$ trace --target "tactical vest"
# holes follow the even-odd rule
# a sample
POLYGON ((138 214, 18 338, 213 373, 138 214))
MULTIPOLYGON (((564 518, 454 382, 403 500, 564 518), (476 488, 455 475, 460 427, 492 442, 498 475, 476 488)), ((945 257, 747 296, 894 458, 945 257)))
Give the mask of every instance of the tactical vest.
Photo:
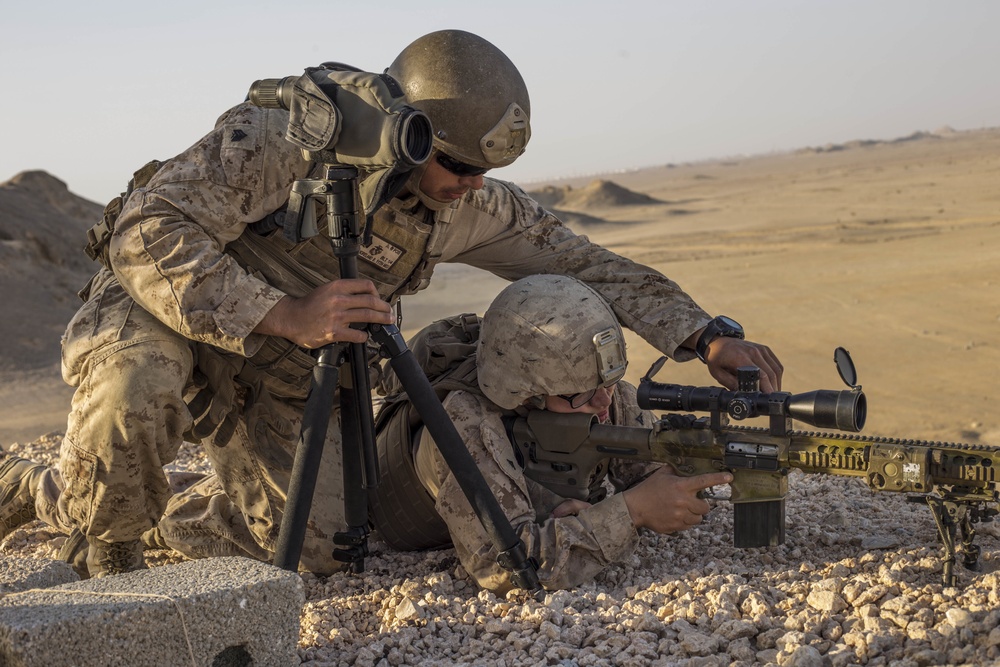
MULTIPOLYGON (((357 263, 360 277, 370 279, 383 299, 393 304, 403 295, 414 293, 426 286, 435 266, 441 259, 440 249, 454 210, 447 209, 436 214, 433 224, 420 218, 421 208, 416 216, 386 205, 373 218, 370 243, 361 247, 357 263)), ((339 262, 325 233, 294 244, 285 238, 280 228, 260 234, 250 225, 237 239, 226 246, 225 251, 250 273, 291 296, 301 297, 320 285, 339 278, 339 262)), ((268 336, 259 351, 249 359, 249 364, 266 374, 265 384, 274 395, 291 398, 306 398, 315 361, 309 352, 284 339, 268 336)))
MULTIPOLYGON (((373 281, 381 297, 394 305, 400 296, 414 293, 426 287, 436 265, 441 259, 441 249, 455 210, 451 207, 435 213, 431 224, 422 218, 425 209, 419 206, 416 214, 410 214, 396 208, 397 200, 378 211, 373 218, 370 243, 360 249, 358 260, 359 274, 373 281)), ((339 263, 325 234, 294 244, 284 238, 280 223, 283 212, 279 210, 263 221, 249 225, 240 237, 226 246, 225 251, 250 273, 292 296, 301 297, 313 289, 339 277, 339 263)), ((308 392, 315 360, 309 352, 284 339, 268 336, 259 351, 249 359, 250 366, 264 374, 264 385, 276 396, 303 400, 308 392)), ((164 163, 154 159, 135 172, 125 191, 106 205, 101 220, 88 231, 88 242, 85 249, 88 256, 110 269, 108 247, 117 220, 127 199, 135 190, 146 186, 164 163)), ((84 301, 88 298, 88 287, 79 294, 84 301)))

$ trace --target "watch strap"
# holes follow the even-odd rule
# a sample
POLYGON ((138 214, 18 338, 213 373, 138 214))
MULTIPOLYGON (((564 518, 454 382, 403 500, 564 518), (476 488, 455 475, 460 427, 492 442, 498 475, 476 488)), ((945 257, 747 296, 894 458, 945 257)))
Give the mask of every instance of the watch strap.
POLYGON ((696 344, 695 352, 697 356, 702 362, 707 363, 706 355, 709 346, 717 337, 728 337, 744 339, 744 333, 742 327, 736 322, 730 318, 723 316, 717 316, 706 325, 705 329, 696 344))

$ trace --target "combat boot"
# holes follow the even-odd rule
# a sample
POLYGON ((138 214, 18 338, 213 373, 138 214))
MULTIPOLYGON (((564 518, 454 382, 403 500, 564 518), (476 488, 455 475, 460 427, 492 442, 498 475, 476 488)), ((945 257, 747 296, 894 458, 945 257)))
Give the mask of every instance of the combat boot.
POLYGON ((124 542, 106 542, 93 538, 88 538, 89 545, 86 562, 90 578, 100 578, 143 569, 147 567, 144 561, 142 543, 138 540, 132 540, 124 542))
POLYGON ((0 463, 0 542, 18 527, 36 518, 35 499, 38 483, 46 466, 15 456, 9 456, 0 463))
POLYGON ((172 548, 168 546, 163 538, 158 526, 154 526, 154 527, 144 532, 140 539, 144 549, 162 550, 172 548))
POLYGON ((86 538, 79 529, 74 528, 64 543, 58 555, 59 559, 69 563, 82 581, 90 577, 87 561, 87 557, 89 550, 89 544, 86 538))
MULTIPOLYGON (((89 566, 90 543, 79 529, 74 528, 66 540, 59 554, 59 558, 70 564, 82 580, 91 577, 89 566)), ((150 549, 169 549, 162 537, 158 527, 153 527, 145 532, 140 539, 143 550, 150 549)))

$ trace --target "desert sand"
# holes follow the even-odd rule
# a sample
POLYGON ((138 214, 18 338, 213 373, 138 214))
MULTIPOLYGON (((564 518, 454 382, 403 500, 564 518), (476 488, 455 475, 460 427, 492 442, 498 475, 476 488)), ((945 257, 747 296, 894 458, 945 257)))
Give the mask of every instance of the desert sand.
MULTIPOLYGON (((850 350, 869 403, 867 434, 1000 445, 1000 414, 995 405, 1000 387, 1000 129, 958 132, 945 129, 896 139, 807 148, 796 152, 673 165, 543 184, 522 184, 582 235, 672 277, 709 312, 727 314, 744 324, 749 338, 769 345, 785 365, 784 390, 843 389, 832 359, 838 345, 850 350)), ((1000 544, 995 527, 983 526, 977 541, 983 549, 979 573, 959 569, 960 587, 941 587, 934 524, 926 507, 894 494, 874 494, 859 481, 792 473, 785 546, 737 551, 731 545, 732 508, 721 502, 705 524, 676 536, 644 535, 634 557, 577 590, 551 594, 545 602, 498 598, 476 590, 449 550, 423 554, 394 554, 375 540, 366 576, 306 577, 309 596, 303 615, 300 654, 306 664, 705 665, 989 664, 1000 658, 1000 544)), ((58 337, 90 268, 63 257, 48 246, 56 231, 13 225, 6 198, 28 187, 34 201, 74 202, 61 234, 81 235, 101 207, 75 199, 58 180, 38 173, 0 186, 0 244, 5 311, 0 330, 0 442, 11 451, 53 462, 71 393, 58 380, 58 337), (10 299, 10 288, 43 290, 10 299)), ((411 334, 437 316, 483 311, 505 281, 468 267, 441 266, 427 291, 403 301, 404 333, 411 334)), ((0 553, 53 557, 63 539, 34 522, 0 544, 0 553)), ((655 379, 680 384, 713 384, 701 363, 667 364, 655 379)), ((660 354, 631 335, 629 379, 636 382, 660 354)), ((202 469, 206 464, 194 445, 186 445, 175 468, 202 469)), ((149 552, 150 565, 177 560, 176 554, 149 552)))

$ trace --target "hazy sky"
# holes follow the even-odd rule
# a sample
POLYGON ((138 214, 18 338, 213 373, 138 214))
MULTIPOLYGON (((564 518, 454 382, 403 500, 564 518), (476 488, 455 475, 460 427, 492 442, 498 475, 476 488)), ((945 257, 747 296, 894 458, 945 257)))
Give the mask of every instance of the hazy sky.
POLYGON ((161 3, 56 1, 4 3, 0 25, 0 84, 4 130, 0 158, 0 183, 25 169, 43 169, 67 182, 72 191, 103 204, 123 189, 132 172, 150 159, 172 157, 206 133, 225 109, 242 101, 253 80, 294 74, 328 59, 346 62, 369 71, 382 71, 411 40, 436 29, 460 28, 481 34, 505 51, 520 68, 531 94, 533 137, 523 158, 496 176, 520 182, 719 157, 760 153, 865 138, 891 138, 948 125, 958 130, 999 126, 1000 1, 846 0, 531 1, 479 2, 371 0, 334 1, 176 0, 161 3))

